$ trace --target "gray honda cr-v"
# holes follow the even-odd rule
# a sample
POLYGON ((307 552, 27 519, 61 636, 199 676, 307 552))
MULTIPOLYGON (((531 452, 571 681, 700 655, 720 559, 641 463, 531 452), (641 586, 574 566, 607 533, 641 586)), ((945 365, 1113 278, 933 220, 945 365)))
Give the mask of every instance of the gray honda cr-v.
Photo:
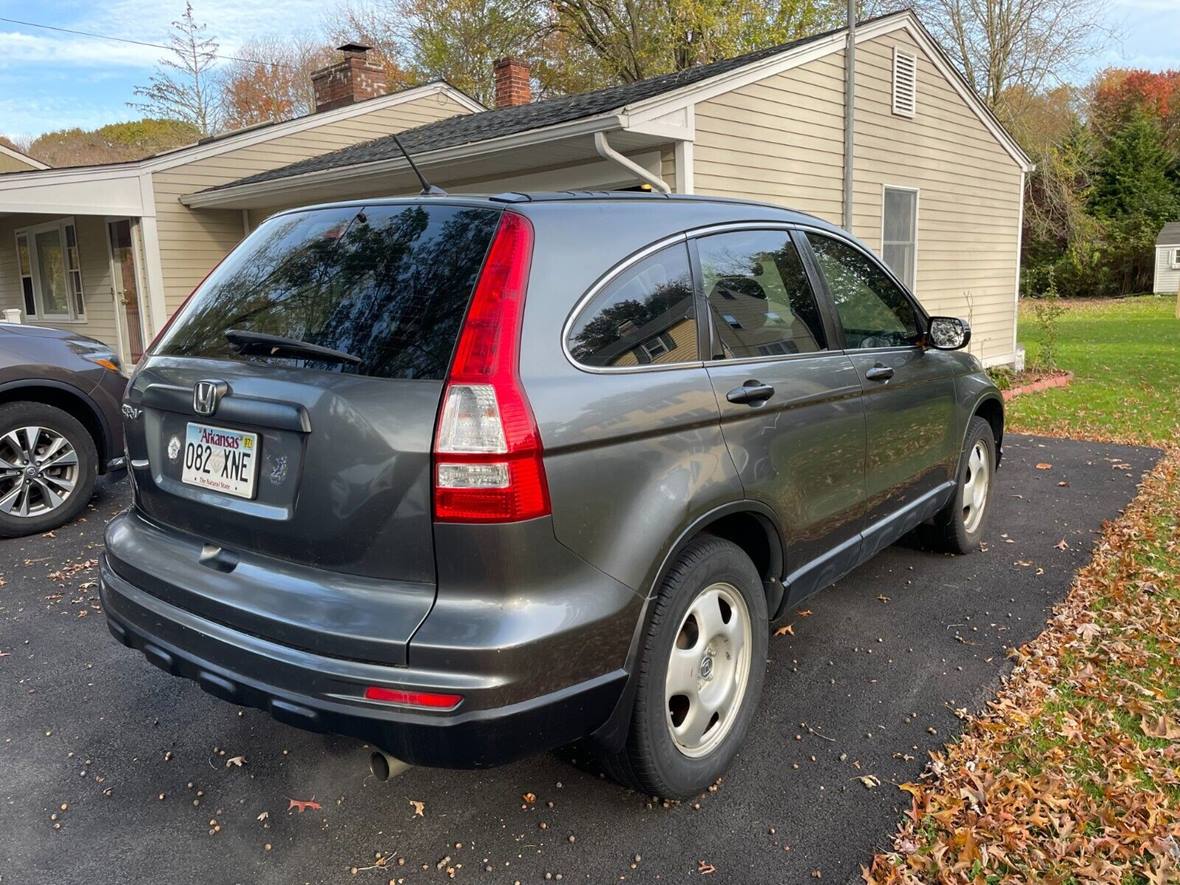
POLYGON ((101 595, 113 634, 161 667, 237 704, 261 707, 288 724, 358 736, 410 764, 484 767, 584 738, 593 739, 614 776, 650 793, 678 797, 700 790, 726 769, 748 729, 763 684, 770 621, 919 526, 943 549, 968 553, 983 533, 1003 426, 1002 398, 965 345, 970 331, 960 319, 930 317, 882 263, 848 234, 811 216, 752 203, 632 194, 504 195, 489 198, 421 197, 323 206, 279 214, 262 224, 195 292, 139 367, 128 388, 124 410, 134 505, 108 526, 101 595))

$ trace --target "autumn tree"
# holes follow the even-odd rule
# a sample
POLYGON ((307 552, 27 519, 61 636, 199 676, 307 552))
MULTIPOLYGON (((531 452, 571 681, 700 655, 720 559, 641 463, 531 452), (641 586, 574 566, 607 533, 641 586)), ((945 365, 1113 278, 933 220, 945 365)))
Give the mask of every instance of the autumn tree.
POLYGON ((1077 60, 1086 56, 1111 33, 1104 23, 1106 4, 1101 0, 897 0, 892 7, 913 7, 986 104, 1007 124, 1016 118, 1005 102, 1017 87, 1033 92, 1059 85, 1074 68, 1077 60))
POLYGON ((30 143, 27 154, 53 167, 63 167, 135 160, 195 142, 202 134, 190 124, 170 119, 149 119, 110 124, 91 130, 76 128, 47 132, 30 143))
POLYGON ((222 69, 219 76, 219 110, 222 126, 227 129, 237 129, 257 124, 288 119, 314 111, 315 99, 311 79, 312 72, 331 63, 333 56, 331 49, 319 41, 302 36, 289 39, 271 37, 255 38, 240 48, 235 54, 236 58, 222 69))
POLYGON ((191 3, 187 3, 181 19, 172 22, 169 40, 172 54, 161 59, 157 69, 151 76, 147 85, 135 87, 134 93, 143 100, 130 105, 150 115, 178 120, 193 125, 203 136, 213 134, 217 128, 217 111, 218 97, 213 70, 219 46, 215 39, 207 34, 207 25, 196 21, 191 3))
POLYGON ((507 55, 522 56, 540 70, 549 31, 545 0, 383 0, 375 5, 346 5, 329 28, 334 37, 344 40, 359 39, 376 47, 385 58, 395 61, 394 73, 414 82, 441 78, 490 106, 494 98, 493 61, 507 55))
POLYGON ((596 55, 615 80, 630 82, 782 43, 844 23, 846 4, 832 0, 676 0, 553 0, 557 28, 573 36, 596 55))

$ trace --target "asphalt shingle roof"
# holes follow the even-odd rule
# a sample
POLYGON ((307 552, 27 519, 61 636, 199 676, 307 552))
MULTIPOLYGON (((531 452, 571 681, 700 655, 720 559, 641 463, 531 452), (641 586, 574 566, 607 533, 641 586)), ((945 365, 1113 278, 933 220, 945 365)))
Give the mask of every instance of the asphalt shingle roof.
MULTIPOLYGON (((400 132, 398 136, 410 155, 501 137, 604 114, 646 99, 687 86, 844 31, 838 28, 787 43, 669 74, 580 94, 534 102, 529 104, 452 117, 400 132)), ((389 135, 207 189, 211 191, 308 173, 401 157, 400 151, 389 135)), ((862 25, 879 19, 865 19, 862 25)))
POLYGON ((1180 221, 1165 223, 1156 241, 1156 246, 1169 245, 1180 245, 1180 221))

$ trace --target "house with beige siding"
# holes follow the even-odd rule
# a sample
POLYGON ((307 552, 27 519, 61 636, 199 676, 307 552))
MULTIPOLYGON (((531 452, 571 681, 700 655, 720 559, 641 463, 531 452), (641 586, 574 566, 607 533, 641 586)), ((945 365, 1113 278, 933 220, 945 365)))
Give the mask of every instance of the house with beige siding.
MULTIPOLYGON (((667 193, 723 196, 777 203, 844 225, 881 256, 932 313, 963 316, 974 328, 971 349, 989 365, 1014 361, 1024 178, 1033 166, 909 11, 861 22, 852 39, 844 28, 680 72, 584 94, 531 102, 527 67, 512 58, 497 64, 496 108, 484 109, 443 82, 348 104, 348 72, 338 65, 337 107, 282 124, 234 134, 163 156, 99 170, 49 170, 0 177, 0 307, 43 306, 34 295, 56 285, 39 279, 41 241, 61 243, 61 291, 51 305, 70 317, 30 313, 29 322, 72 322, 135 355, 125 331, 129 280, 138 292, 143 344, 234 243, 279 210, 312 202, 416 193, 420 186, 393 133, 432 182, 452 192, 648 189, 667 193), (89 213, 63 196, 84 192, 95 200, 89 213)), ((353 46, 340 66, 363 64, 363 48, 353 46)))

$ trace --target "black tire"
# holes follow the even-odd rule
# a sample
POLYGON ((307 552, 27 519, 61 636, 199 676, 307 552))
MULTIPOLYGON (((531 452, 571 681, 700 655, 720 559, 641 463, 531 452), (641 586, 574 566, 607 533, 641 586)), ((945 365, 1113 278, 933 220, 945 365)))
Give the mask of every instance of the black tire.
MULTIPOLYGON (((6 435, 21 428, 41 427, 64 439, 76 454, 76 469, 73 475, 73 486, 54 507, 39 487, 32 492, 30 516, 0 511, 0 537, 16 537, 48 531, 62 525, 77 516, 92 497, 98 470, 98 456, 94 440, 87 429, 72 415, 56 407, 36 402, 15 402, 0 406, 0 457, 12 453, 12 438, 6 439, 6 435), (46 508, 43 513, 34 512, 40 508, 46 508)), ((8 495, 17 489, 18 474, 0 471, 0 502, 8 500, 8 495)), ((51 468, 46 474, 57 476, 66 468, 51 468)), ((61 485, 50 483, 48 487, 56 494, 61 491, 61 485)), ((20 504, 16 498, 8 504, 20 504)), ((42 443, 40 450, 45 451, 47 447, 42 443)))
POLYGON ((965 554, 977 551, 990 515, 996 465, 996 444, 992 428, 987 421, 979 417, 972 417, 960 461, 955 492, 951 501, 933 518, 928 535, 930 544, 940 551, 957 554, 965 554), (977 445, 986 459, 987 483, 981 513, 977 521, 966 519, 967 503, 965 495, 972 477, 971 456, 977 445))
MULTIPOLYGON (((745 739, 761 693, 765 672, 769 629, 765 594, 761 580, 750 558, 736 544, 709 534, 696 538, 676 560, 652 603, 654 609, 642 642, 635 675, 637 686, 629 732, 623 750, 602 755, 603 766, 612 778, 647 794, 668 798, 687 798, 704 790, 725 772, 745 739), (705 755, 694 758, 682 752, 672 737, 665 686, 672 650, 691 606, 711 588, 720 585, 739 594, 749 616, 749 667, 744 692, 735 691, 731 719, 720 720, 704 732, 729 722, 716 738, 717 742, 705 755)), ((702 680, 710 680, 714 672, 711 665, 702 680)), ((730 618, 741 617, 736 608, 729 609, 730 618)), ((726 663, 720 663, 717 673, 725 673, 726 663)), ((727 652, 714 659, 730 660, 727 652)), ((722 604, 722 620, 726 610, 722 604)))

